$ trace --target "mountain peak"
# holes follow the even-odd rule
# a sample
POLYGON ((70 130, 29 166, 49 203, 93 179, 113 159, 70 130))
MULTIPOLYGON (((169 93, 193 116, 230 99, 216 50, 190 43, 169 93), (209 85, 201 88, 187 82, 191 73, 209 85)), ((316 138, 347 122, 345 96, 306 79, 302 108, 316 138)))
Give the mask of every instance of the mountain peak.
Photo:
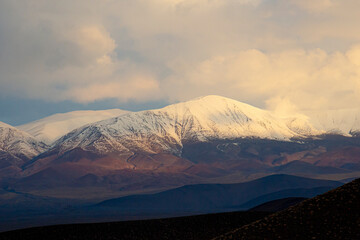
POLYGON ((260 109, 250 105, 228 98, 216 95, 209 95, 207 96, 199 97, 188 101, 182 102, 167 106, 161 109, 155 110, 153 111, 165 112, 170 113, 174 115, 188 115, 190 114, 194 116, 199 120, 206 118, 206 119, 210 118, 215 121, 217 121, 216 119, 222 118, 230 116, 240 115, 246 119, 253 118, 263 117, 264 115, 268 115, 268 111, 260 109))
POLYGON ((216 100, 217 101, 225 100, 236 101, 233 99, 218 95, 206 95, 202 96, 195 98, 189 101, 195 101, 199 100, 212 101, 216 100))
POLYGON ((233 99, 217 95, 208 95, 204 96, 198 97, 188 101, 182 103, 184 104, 189 103, 187 104, 194 103, 205 103, 215 105, 233 104, 246 106, 254 108, 256 108, 250 105, 233 99))

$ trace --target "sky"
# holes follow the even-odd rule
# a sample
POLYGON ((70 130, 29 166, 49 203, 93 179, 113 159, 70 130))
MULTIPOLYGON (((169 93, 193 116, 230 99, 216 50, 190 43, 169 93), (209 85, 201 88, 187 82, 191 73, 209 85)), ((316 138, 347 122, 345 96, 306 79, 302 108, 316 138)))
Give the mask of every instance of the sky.
POLYGON ((66 0, 58 1, 36 0, 0 0, 0 120, 13 125, 18 125, 55 113, 75 110, 120 108, 134 111, 155 108, 205 95, 215 94, 235 99, 259 107, 280 112, 351 108, 358 108, 360 104, 360 32, 358 28, 360 21, 360 1, 356 0, 116 0, 66 0))

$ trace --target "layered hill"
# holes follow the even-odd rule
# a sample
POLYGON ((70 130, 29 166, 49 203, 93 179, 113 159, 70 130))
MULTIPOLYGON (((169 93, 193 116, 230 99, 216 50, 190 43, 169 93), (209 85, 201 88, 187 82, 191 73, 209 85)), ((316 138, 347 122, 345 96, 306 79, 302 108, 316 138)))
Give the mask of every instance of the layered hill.
POLYGON ((273 201, 257 207, 265 210, 282 208, 286 205, 292 205, 297 202, 301 202, 280 212, 271 214, 263 212, 252 211, 202 215, 197 216, 163 219, 136 221, 83 224, 60 225, 25 229, 1 233, 0 239, 37 239, 41 238, 62 239, 161 239, 360 239, 359 218, 360 183, 359 179, 324 194, 308 200, 290 198, 273 201))
POLYGON ((234 184, 203 184, 189 185, 155 194, 139 195, 125 197, 107 200, 98 204, 88 211, 98 210, 105 211, 108 209, 122 213, 142 214, 149 213, 193 213, 216 212, 235 210, 244 210, 243 204, 264 195, 282 191, 282 193, 273 196, 265 198, 264 202, 276 199, 295 196, 297 196, 293 194, 298 193, 297 197, 312 197, 343 184, 341 182, 312 179, 285 175, 272 175, 249 182, 234 184))
POLYGON ((49 144, 53 143, 56 140, 69 132, 75 129, 83 126, 87 124, 115 117, 124 114, 128 113, 128 111, 117 109, 109 109, 111 110, 89 111, 76 111, 64 113, 55 114, 42 119, 37 120, 23 125, 17 126, 17 128, 28 133, 33 136, 37 139, 46 143, 49 144))
POLYGON ((230 232, 215 239, 295 239, 360 239, 360 178, 345 185, 324 194, 300 203, 283 211, 274 214, 230 232))
MULTIPOLYGON (((312 197, 341 185, 340 182, 305 178, 286 175, 274 175, 247 182, 234 184, 194 184, 156 193, 152 193, 115 198, 104 201, 81 201, 73 199, 64 199, 45 197, 27 193, 12 189, 0 190, 0 215, 8 217, 0 220, 0 230, 12 229, 51 224, 100 221, 115 221, 191 215, 195 214, 228 211, 243 210, 271 200, 289 197, 312 197), (244 202, 256 203, 243 208, 244 202), (262 202, 256 199, 267 194, 262 202)), ((86 186, 81 186, 81 190, 85 193, 86 186)), ((40 180, 37 184, 41 186, 40 180)), ((52 175, 57 175, 53 171, 52 175)))
MULTIPOLYGON (((120 110, 94 111, 82 111, 56 115, 22 126, 39 138, 48 139, 58 138, 49 149, 38 149, 28 156, 26 161, 19 161, 17 167, 21 174, 17 180, 10 183, 12 187, 26 191, 36 188, 46 189, 87 187, 90 194, 94 187, 115 191, 119 189, 130 191, 160 190, 195 183, 227 183, 242 182, 277 173, 292 174, 300 176, 338 180, 360 176, 360 138, 339 135, 326 136, 326 131, 313 127, 311 118, 298 114, 293 117, 281 117, 269 111, 264 110, 230 99, 218 96, 206 96, 189 101, 168 106, 161 109, 127 113, 120 110), (61 137, 60 135, 75 127, 85 123, 88 124, 75 129, 61 137), (95 122, 90 122, 101 118, 107 119, 95 122)), ((2 152, 3 159, 13 159, 11 152, 8 148, 2 152)))

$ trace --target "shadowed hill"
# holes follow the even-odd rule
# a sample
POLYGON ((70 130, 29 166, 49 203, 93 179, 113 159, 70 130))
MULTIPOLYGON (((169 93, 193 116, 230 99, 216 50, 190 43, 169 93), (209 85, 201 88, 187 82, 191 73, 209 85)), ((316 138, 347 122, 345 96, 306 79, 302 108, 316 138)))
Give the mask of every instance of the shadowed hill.
MULTIPOLYGON (((315 187, 317 188, 292 189, 288 189, 277 192, 275 192, 268 194, 262 195, 243 204, 238 208, 241 209, 250 209, 259 205, 270 202, 275 200, 289 198, 300 198, 298 197, 305 198, 311 198, 329 191, 335 188, 331 187, 315 187)), ((277 210, 277 211, 285 209, 285 208, 277 210)))
MULTIPOLYGON (((239 206, 262 195, 285 190, 295 189, 294 192, 300 191, 299 195, 282 194, 279 198, 294 196, 302 197, 301 190, 305 188, 323 187, 334 188, 343 184, 333 181, 304 178, 295 176, 279 174, 281 175, 273 175, 248 182, 236 184, 205 184, 189 185, 174 189, 154 194, 144 195, 137 195, 107 200, 96 205, 88 210, 95 211, 104 211, 108 209, 111 211, 116 211, 147 212, 191 212, 196 213, 216 212, 244 209, 239 206)), ((274 200, 274 198, 268 198, 267 200, 274 200)), ((252 207, 258 204, 248 206, 252 207)))
POLYGON ((156 240, 168 239, 175 240, 204 240, 214 238, 220 233, 225 233, 237 226, 247 224, 263 217, 269 214, 264 212, 233 212, 231 213, 211 214, 195 216, 163 219, 105 223, 83 224, 62 225, 32 228, 8 232, 0 233, 0 240, 29 240, 33 239, 70 240, 78 240, 76 239, 89 240, 156 240))
POLYGON ((212 239, 217 235, 225 234, 215 239, 323 239, 360 239, 360 181, 359 179, 320 196, 302 202, 283 211, 270 215, 266 213, 253 211, 202 215, 198 216, 151 220, 120 222, 106 223, 61 225, 26 229, 15 231, 0 233, 0 240, 8 239, 121 239, 136 240, 157 239, 212 239))
POLYGON ((249 211, 266 212, 276 212, 281 211, 289 207, 297 204, 305 200, 306 200, 306 198, 298 197, 290 197, 288 198, 278 199, 268 202, 262 204, 249 209, 249 211))
POLYGON ((343 186, 311 199, 302 202, 283 211, 271 215, 248 225, 243 226, 235 230, 215 239, 217 240, 240 239, 360 239, 360 178, 343 186))

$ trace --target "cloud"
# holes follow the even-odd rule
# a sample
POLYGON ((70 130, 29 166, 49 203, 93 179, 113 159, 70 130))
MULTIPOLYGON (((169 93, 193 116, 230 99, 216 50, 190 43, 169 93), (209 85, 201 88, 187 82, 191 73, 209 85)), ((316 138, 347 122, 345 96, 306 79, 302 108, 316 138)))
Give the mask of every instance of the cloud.
POLYGON ((271 99, 266 100, 266 104, 267 108, 268 109, 276 113, 277 116, 285 117, 294 116, 297 114, 299 114, 299 110, 297 106, 287 98, 285 98, 277 96, 278 97, 269 98, 271 99))
POLYGON ((151 77, 145 76, 133 76, 125 81, 117 82, 113 82, 97 83, 84 87, 75 88, 68 92, 70 98, 74 99, 78 102, 85 103, 109 98, 113 98, 121 100, 135 99, 140 100, 147 100, 150 96, 152 100, 158 100, 161 96, 159 89, 159 85, 157 81, 151 77))
POLYGON ((351 63, 357 66, 360 66, 360 45, 357 45, 353 46, 349 51, 348 50, 346 54, 351 63))
POLYGON ((104 62, 104 60, 109 59, 108 55, 112 53, 115 49, 116 45, 114 39, 111 38, 109 34, 106 30, 101 27, 95 26, 84 26, 76 30, 69 34, 73 35, 69 39, 69 41, 74 41, 79 49, 81 49, 88 59, 96 59, 97 62, 104 62))
POLYGON ((309 0, 290 0, 291 3, 294 4, 299 7, 311 12, 319 12, 324 11, 331 7, 335 6, 336 4, 334 0, 315 0, 317 1, 309 0))
POLYGON ((0 95, 5 96, 18 96, 49 101, 60 101, 67 100, 84 103, 111 98, 115 98, 122 102, 133 100, 142 102, 161 99, 184 100, 201 95, 216 94, 228 96, 255 105, 281 109, 291 105, 299 109, 316 108, 339 108, 358 105, 359 96, 360 34, 358 28, 360 4, 358 0, 321 0, 317 1, 299 0, 284 1, 242 0, 117 0, 73 1, 67 0, 54 2, 42 0, 36 1, 0 1, 0 95))
POLYGON ((171 94, 177 98, 187 98, 219 92, 225 95, 238 99, 247 100, 261 105, 265 102, 270 109, 284 108, 284 99, 287 105, 301 109, 318 109, 352 107, 358 107, 360 102, 359 87, 360 80, 359 61, 359 48, 356 46, 344 53, 338 52, 329 53, 320 49, 308 50, 298 49, 272 53, 266 53, 253 49, 222 56, 218 56, 205 60, 194 66, 190 65, 178 71, 179 75, 174 75, 169 84, 176 86, 171 94))
MULTIPOLYGON (((88 19, 87 14, 76 12, 72 13, 66 4, 60 6, 67 13, 63 16, 58 16, 54 13, 48 13, 52 10, 44 2, 40 4, 28 5, 30 14, 23 11, 18 2, 2 3, 4 8, 0 8, 4 18, 11 23, 12 27, 7 26, 3 20, 0 26, 0 50, 0 71, 1 95, 19 95, 24 97, 54 101, 70 100, 83 103, 109 98, 115 98, 121 100, 135 99, 148 100, 154 98, 153 93, 157 84, 153 78, 151 87, 148 82, 140 81, 139 76, 147 74, 152 77, 148 70, 126 59, 117 59, 116 52, 117 44, 100 20, 95 21, 88 19), (145 84, 139 89, 140 97, 136 95, 133 88, 140 82, 145 84), (127 88, 127 91, 121 90, 127 88)), ((92 12, 87 9, 87 13, 92 12)))

